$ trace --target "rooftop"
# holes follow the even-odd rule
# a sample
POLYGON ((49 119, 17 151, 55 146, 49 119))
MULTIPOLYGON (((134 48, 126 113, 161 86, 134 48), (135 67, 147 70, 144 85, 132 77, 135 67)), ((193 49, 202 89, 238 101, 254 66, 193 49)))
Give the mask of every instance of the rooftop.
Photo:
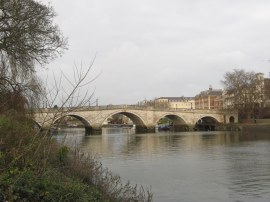
POLYGON ((201 96, 206 96, 211 95, 209 96, 213 95, 211 96, 217 96, 222 95, 222 90, 220 89, 213 89, 210 85, 209 89, 201 92, 197 95, 196 96, 196 97, 201 96))
POLYGON ((176 100, 180 101, 185 100, 192 100, 195 98, 193 97, 186 97, 182 96, 180 97, 162 97, 156 98, 156 100, 163 99, 168 99, 169 101, 172 100, 176 100))

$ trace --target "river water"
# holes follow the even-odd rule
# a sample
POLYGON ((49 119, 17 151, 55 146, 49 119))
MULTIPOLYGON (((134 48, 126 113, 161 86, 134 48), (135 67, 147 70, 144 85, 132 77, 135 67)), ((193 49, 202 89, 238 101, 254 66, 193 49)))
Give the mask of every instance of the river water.
POLYGON ((93 155, 97 156, 104 166, 109 168, 114 174, 119 174, 124 182, 130 180, 132 184, 137 184, 146 187, 151 187, 151 191, 154 193, 154 202, 174 202, 178 201, 189 202, 227 202, 231 201, 240 202, 270 202, 270 134, 246 134, 226 132, 194 132, 133 134, 131 130, 115 129, 104 129, 103 135, 87 136, 84 135, 84 129, 68 129, 60 130, 58 135, 54 137, 59 141, 65 140, 68 144, 79 145, 83 151, 89 152, 93 155))

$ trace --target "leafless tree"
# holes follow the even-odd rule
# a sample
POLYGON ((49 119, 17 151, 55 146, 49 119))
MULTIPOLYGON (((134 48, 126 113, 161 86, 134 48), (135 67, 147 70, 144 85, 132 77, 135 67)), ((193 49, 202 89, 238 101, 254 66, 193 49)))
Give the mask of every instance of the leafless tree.
MULTIPOLYGON (((36 63, 45 64, 60 54, 66 47, 66 40, 62 35, 57 26, 53 24, 53 19, 55 14, 52 8, 34 0, 0 0, 0 110, 7 108, 14 109, 17 111, 25 110, 25 104, 31 106, 36 103, 37 95, 43 92, 50 92, 48 94, 44 93, 42 98, 48 98, 49 104, 54 103, 57 98, 62 97, 62 101, 59 107, 59 113, 63 113, 64 106, 83 106, 90 101, 92 94, 84 93, 80 93, 81 88, 92 82, 86 79, 93 64, 94 59, 86 70, 82 68, 75 68, 74 73, 75 82, 71 82, 63 73, 62 78, 66 79, 72 87, 69 91, 61 87, 61 81, 55 81, 55 87, 51 89, 45 89, 35 75, 36 63), (59 95, 64 91, 63 96, 59 95)), ((32 130, 28 131, 29 135, 24 132, 14 130, 15 136, 12 132, 10 147, 5 146, 5 155, 10 162, 6 164, 15 168, 14 164, 16 163, 22 167, 39 169, 38 173, 42 173, 46 170, 46 166, 52 158, 50 157, 56 157, 61 148, 57 147, 53 144, 47 136, 40 133, 32 134, 32 130), (51 148, 55 147, 55 151, 51 148)), ((119 178, 104 170, 100 163, 96 162, 92 163, 88 160, 82 159, 81 152, 77 158, 70 158, 71 163, 66 165, 72 172, 72 166, 76 166, 82 171, 89 170, 83 178, 88 179, 88 183, 97 187, 106 196, 113 201, 145 201, 145 194, 149 195, 147 201, 151 201, 152 194, 140 189, 138 194, 137 187, 131 187, 130 184, 122 185, 119 178), (89 179, 90 175, 93 179, 89 179), (93 175, 88 174, 93 173, 93 175)), ((8 143, 6 136, 11 134, 1 133, 4 138, 0 137, 0 142, 8 143)), ((61 116, 66 114, 60 114, 61 116)))
POLYGON ((38 92, 42 92, 40 90, 41 86, 35 74, 36 64, 44 65, 62 53, 67 46, 67 40, 62 35, 57 25, 53 24, 53 20, 56 15, 52 7, 44 5, 39 2, 32 0, 0 0, 0 90, 1 96, 9 94, 4 101, 0 103, 2 106, 8 103, 12 103, 17 95, 24 98, 24 99, 28 105, 34 100, 33 96, 37 98, 38 92))
POLYGON ((34 63, 37 62, 43 64, 48 62, 59 54, 65 49, 67 44, 66 40, 62 35, 57 25, 53 25, 53 20, 56 15, 52 7, 44 5, 33 0, 0 0, 0 48, 2 57, 6 57, 12 66, 10 67, 18 68, 25 72, 34 71, 34 63))
POLYGON ((251 71, 246 71, 242 69, 235 69, 231 72, 227 72, 224 76, 224 80, 221 81, 224 86, 225 103, 227 108, 234 109, 238 110, 240 114, 245 114, 246 118, 250 119, 255 108, 258 104, 262 102, 263 85, 263 81, 255 72, 251 71))

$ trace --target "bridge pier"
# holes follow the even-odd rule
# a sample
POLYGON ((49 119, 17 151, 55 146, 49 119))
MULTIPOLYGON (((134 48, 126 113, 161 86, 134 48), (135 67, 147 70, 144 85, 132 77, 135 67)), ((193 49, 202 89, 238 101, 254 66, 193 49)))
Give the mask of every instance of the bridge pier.
POLYGON ((136 133, 136 134, 147 133, 155 133, 155 129, 154 125, 153 127, 139 126, 136 125, 136 131, 135 129, 136 133))
POLYGON ((189 131, 195 131, 195 125, 191 124, 188 125, 189 131))
POLYGON ((86 136, 93 135, 101 135, 102 133, 102 127, 96 127, 94 128, 90 126, 85 126, 85 134, 86 136))
POLYGON ((190 129, 191 128, 187 125, 174 125, 174 132, 178 132, 189 131, 190 129))

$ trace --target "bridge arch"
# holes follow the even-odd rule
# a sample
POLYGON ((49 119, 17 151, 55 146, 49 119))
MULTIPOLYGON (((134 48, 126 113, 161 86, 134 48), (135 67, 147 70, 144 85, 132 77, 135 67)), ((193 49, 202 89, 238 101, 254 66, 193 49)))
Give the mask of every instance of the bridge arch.
POLYGON ((42 128, 42 124, 41 124, 34 120, 30 120, 33 121, 33 127, 36 128, 41 129, 42 128))
POLYGON ((75 114, 64 114, 64 115, 59 117, 55 120, 54 120, 53 124, 54 126, 56 122, 57 124, 57 122, 65 117, 73 117, 80 121, 84 126, 85 128, 85 134, 87 135, 91 134, 93 129, 91 125, 87 119, 82 116, 75 114))
POLYGON ((32 118, 27 118, 27 119, 32 125, 33 129, 41 129, 42 128, 42 124, 34 119, 32 118))
POLYGON ((218 119, 212 116, 203 116, 199 118, 196 122, 195 126, 195 130, 211 131, 215 131, 216 129, 216 127, 219 123, 218 119))
POLYGON ((183 118, 177 115, 170 113, 165 113, 167 114, 163 114, 156 119, 155 123, 158 125, 158 123, 161 119, 166 117, 167 118, 171 120, 172 124, 170 127, 170 129, 176 132, 183 131, 188 131, 189 129, 189 127, 186 122, 183 118))
POLYGON ((120 114, 127 116, 133 123, 135 126, 136 124, 136 133, 145 132, 147 131, 147 126, 145 121, 141 116, 136 113, 128 111, 116 111, 112 113, 111 113, 105 118, 103 122, 107 121, 108 119, 109 118, 115 115, 120 114))

